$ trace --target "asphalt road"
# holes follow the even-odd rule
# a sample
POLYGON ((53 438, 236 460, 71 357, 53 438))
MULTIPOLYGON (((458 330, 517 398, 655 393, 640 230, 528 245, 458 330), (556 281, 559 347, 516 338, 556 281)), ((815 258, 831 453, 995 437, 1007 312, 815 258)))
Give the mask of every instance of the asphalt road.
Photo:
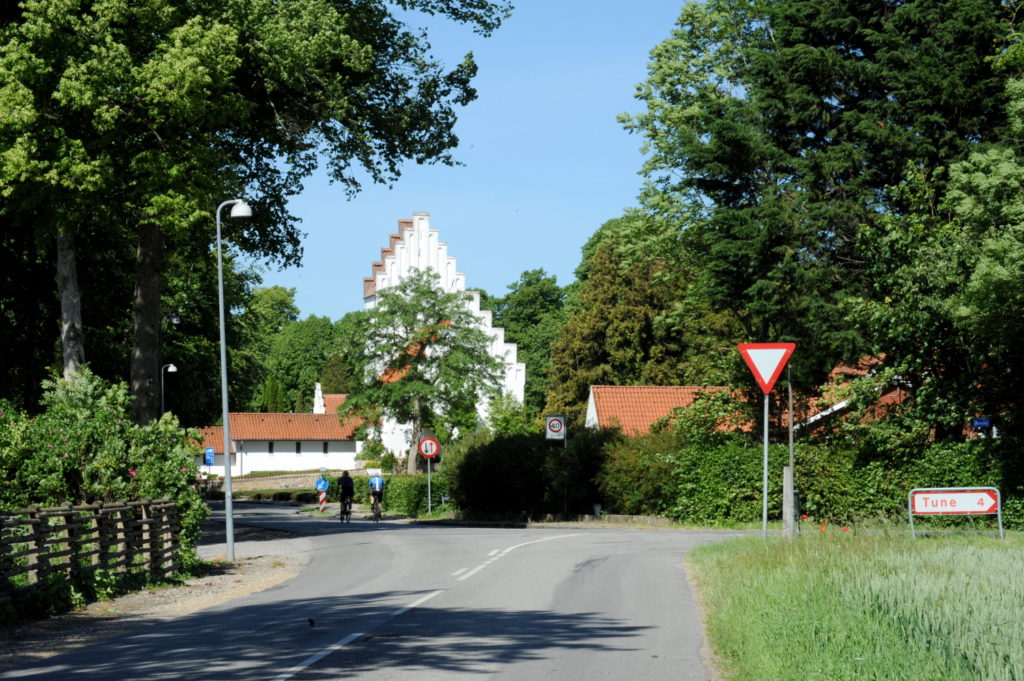
MULTIPOLYGON (((708 678, 701 659, 701 625, 684 575, 683 556, 694 545, 723 538, 730 533, 665 530, 549 528, 513 529, 412 525, 390 520, 377 525, 358 519, 344 526, 335 519, 296 514, 294 508, 235 504, 234 519, 238 526, 261 525, 298 533, 288 540, 236 542, 236 556, 302 551, 311 553, 309 567, 298 577, 269 590, 98 643, 7 674, 0 678, 81 680, 139 679, 187 679, 191 681, 305 681, 331 679, 360 679, 417 681, 495 677, 512 680, 563 679, 626 679, 702 681, 708 678)), ((203 555, 223 553, 223 545, 205 544, 203 555)))

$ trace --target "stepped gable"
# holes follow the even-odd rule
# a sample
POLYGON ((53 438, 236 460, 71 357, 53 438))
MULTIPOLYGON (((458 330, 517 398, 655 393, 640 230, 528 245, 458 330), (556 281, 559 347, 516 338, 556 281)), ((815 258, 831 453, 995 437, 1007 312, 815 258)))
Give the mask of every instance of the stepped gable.
POLYGON ((371 277, 364 277, 363 292, 363 298, 375 295, 376 291, 376 278, 378 274, 385 272, 385 262, 387 257, 394 255, 396 245, 402 241, 406 230, 411 230, 414 222, 410 219, 398 219, 398 234, 393 233, 389 235, 389 246, 381 248, 381 253, 380 260, 373 262, 371 266, 371 277))

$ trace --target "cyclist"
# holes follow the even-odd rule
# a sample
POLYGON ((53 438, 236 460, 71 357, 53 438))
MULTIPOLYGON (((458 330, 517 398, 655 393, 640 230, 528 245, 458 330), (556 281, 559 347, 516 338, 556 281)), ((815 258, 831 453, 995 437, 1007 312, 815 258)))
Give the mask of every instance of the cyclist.
POLYGON ((354 483, 347 470, 342 472, 342 476, 338 479, 341 520, 345 520, 346 508, 350 511, 353 498, 354 498, 354 483))
POLYGON ((384 480, 380 474, 374 474, 369 481, 369 487, 371 498, 371 504, 382 504, 382 502, 384 491, 384 480))

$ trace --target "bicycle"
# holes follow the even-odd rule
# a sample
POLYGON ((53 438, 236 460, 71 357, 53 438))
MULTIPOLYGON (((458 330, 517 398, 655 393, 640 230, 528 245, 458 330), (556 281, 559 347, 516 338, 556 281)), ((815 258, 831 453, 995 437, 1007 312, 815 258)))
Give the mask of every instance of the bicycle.
POLYGON ((373 501, 372 506, 373 519, 374 523, 378 523, 381 519, 382 515, 381 509, 381 505, 379 501, 373 501))
POLYGON ((352 497, 346 497, 341 501, 340 516, 340 521, 344 523, 348 523, 351 521, 352 497))

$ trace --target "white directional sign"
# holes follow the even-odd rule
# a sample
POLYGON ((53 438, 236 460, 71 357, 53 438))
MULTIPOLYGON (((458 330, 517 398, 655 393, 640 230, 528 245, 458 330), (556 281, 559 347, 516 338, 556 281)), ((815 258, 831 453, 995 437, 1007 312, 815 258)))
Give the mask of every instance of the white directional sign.
POLYGON ((994 514, 998 512, 999 502, 997 491, 989 489, 967 489, 961 490, 937 489, 935 490, 915 490, 911 496, 911 504, 912 512, 917 515, 932 514, 945 514, 949 515, 966 514, 994 514))
POLYGON ((794 343, 742 343, 737 346, 743 358, 765 394, 769 394, 791 355, 796 347, 794 343))

